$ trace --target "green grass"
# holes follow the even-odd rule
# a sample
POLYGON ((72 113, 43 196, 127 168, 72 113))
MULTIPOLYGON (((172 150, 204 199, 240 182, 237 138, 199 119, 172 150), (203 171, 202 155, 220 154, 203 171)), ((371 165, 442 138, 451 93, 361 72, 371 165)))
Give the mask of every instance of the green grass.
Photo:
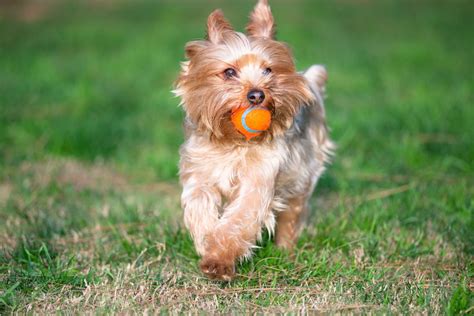
POLYGON ((141 312, 145 311, 276 312, 337 311, 454 314, 474 312, 474 135, 473 20, 474 4, 470 1, 293 1, 273 0, 272 7, 279 26, 279 38, 292 45, 300 69, 315 63, 325 64, 329 73, 327 109, 332 138, 339 144, 335 161, 321 181, 313 200, 313 214, 294 254, 278 251, 267 236, 251 261, 240 264, 238 279, 228 284, 207 281, 196 267, 199 259, 182 224, 177 177, 178 148, 183 138, 181 128, 182 113, 170 91, 178 72, 185 41, 202 37, 207 13, 220 6, 240 30, 244 25, 253 1, 137 1, 105 2, 86 1, 49 3, 31 8, 28 1, 0 8, 0 210, 0 314, 12 312, 141 312), (26 13, 37 10, 36 18, 26 13))

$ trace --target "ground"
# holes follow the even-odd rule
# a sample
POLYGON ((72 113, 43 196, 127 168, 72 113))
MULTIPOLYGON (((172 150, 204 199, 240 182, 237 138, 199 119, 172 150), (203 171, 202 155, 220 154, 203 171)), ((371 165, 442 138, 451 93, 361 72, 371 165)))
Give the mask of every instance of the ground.
POLYGON ((336 157, 318 186, 312 200, 313 209, 309 223, 294 253, 279 252, 268 235, 251 260, 238 265, 238 278, 230 283, 212 282, 203 277, 198 268, 198 257, 182 224, 177 177, 178 149, 183 137, 181 128, 182 112, 170 91, 178 72, 185 42, 202 37, 207 13, 220 6, 236 26, 242 29, 254 1, 61 1, 5 1, 0 6, 0 312, 139 312, 157 310, 163 312, 290 312, 327 311, 473 314, 474 238, 474 131, 473 1, 384 1, 362 0, 312 1, 270 1, 279 27, 278 37, 292 46, 300 70, 314 63, 325 64, 329 72, 327 111, 331 134, 338 146, 336 157))

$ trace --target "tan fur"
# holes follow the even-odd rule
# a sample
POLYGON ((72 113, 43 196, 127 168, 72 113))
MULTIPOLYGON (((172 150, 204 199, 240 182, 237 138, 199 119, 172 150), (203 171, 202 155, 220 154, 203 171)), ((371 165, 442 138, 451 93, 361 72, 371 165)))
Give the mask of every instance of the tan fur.
POLYGON ((250 16, 250 21, 246 29, 250 37, 251 36, 269 38, 273 39, 275 36, 275 26, 273 17, 267 0, 261 0, 256 6, 254 10, 250 16))
POLYGON ((308 200, 328 160, 333 145, 328 138, 322 97, 327 74, 323 66, 313 66, 304 73, 296 72, 291 52, 285 44, 274 40, 274 23, 267 1, 260 1, 251 15, 251 20, 247 28, 249 36, 234 31, 220 11, 213 11, 208 20, 208 40, 190 42, 185 46, 187 61, 182 64, 182 70, 176 84, 175 92, 181 99, 181 103, 186 113, 186 140, 181 148, 180 179, 183 186, 182 203, 185 224, 193 237, 197 252, 203 257, 200 266, 202 271, 211 278, 229 280, 234 277, 236 260, 250 257, 264 226, 271 234, 277 229, 277 245, 290 249, 295 243, 308 209, 308 200), (272 110, 272 123, 269 130, 249 141, 234 128, 230 119, 231 111, 237 107, 248 105, 247 94, 251 89, 261 89, 266 95, 262 105, 272 110), (237 76, 230 78, 224 74, 227 68, 235 69, 237 76), (272 72, 265 72, 268 67, 272 72))
POLYGON ((284 211, 277 214, 277 225, 278 229, 275 238, 276 244, 280 247, 286 249, 292 249, 297 241, 297 238, 302 227, 303 221, 308 211, 308 207, 307 203, 308 197, 304 195, 302 195, 289 199, 287 203, 288 208, 284 211))

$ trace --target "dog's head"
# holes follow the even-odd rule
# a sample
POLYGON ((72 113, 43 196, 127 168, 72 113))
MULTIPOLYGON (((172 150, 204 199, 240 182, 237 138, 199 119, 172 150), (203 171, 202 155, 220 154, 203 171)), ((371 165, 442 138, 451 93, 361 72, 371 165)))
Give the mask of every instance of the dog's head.
POLYGON ((254 139, 258 141, 282 133, 291 126, 295 114, 300 106, 311 101, 314 97, 302 75, 296 72, 292 54, 286 44, 275 40, 275 23, 267 0, 260 0, 251 14, 246 34, 235 32, 220 10, 213 11, 208 18, 206 40, 190 41, 185 48, 185 53, 188 60, 182 63, 182 71, 177 81, 175 93, 181 97, 181 102, 186 112, 187 118, 197 131, 208 133, 211 138, 220 141, 241 141, 245 138, 238 133, 232 124, 230 118, 232 110, 251 105, 260 105, 268 108, 272 114, 272 122, 269 130, 254 139))

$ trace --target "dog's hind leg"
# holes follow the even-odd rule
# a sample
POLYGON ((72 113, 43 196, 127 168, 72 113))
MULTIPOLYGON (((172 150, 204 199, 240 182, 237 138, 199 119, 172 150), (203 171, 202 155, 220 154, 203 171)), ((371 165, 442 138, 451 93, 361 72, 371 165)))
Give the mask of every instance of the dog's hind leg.
POLYGON ((306 195, 302 195, 300 196, 289 199, 287 203, 288 206, 286 210, 281 211, 277 213, 277 221, 275 241, 278 247, 290 250, 294 247, 301 231, 305 220, 308 214, 308 199, 306 195))

